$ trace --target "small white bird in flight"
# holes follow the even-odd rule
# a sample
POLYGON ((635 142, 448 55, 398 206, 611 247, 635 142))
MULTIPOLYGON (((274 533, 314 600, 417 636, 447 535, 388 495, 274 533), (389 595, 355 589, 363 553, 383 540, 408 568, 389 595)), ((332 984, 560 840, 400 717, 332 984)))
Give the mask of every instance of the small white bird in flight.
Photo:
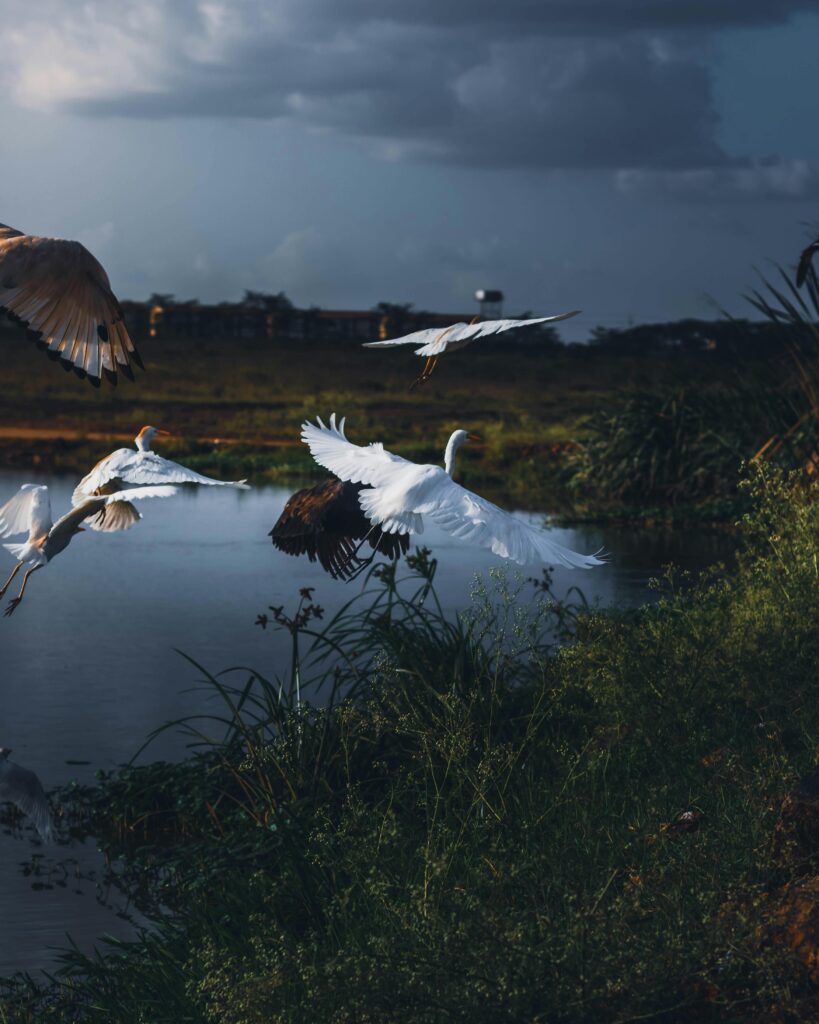
POLYGON ((8 748, 0 747, 0 801, 12 802, 29 818, 36 828, 43 842, 50 843, 53 835, 53 825, 49 805, 39 778, 35 773, 7 760, 12 751, 8 748))
MULTIPOLYGON (((91 497, 115 494, 126 490, 138 493, 140 488, 161 484, 232 487, 238 489, 250 489, 246 481, 223 481, 206 476, 159 455, 151 450, 152 439, 156 436, 170 436, 169 432, 150 426, 144 426, 135 438, 136 450, 127 448, 118 449, 97 463, 75 488, 72 497, 72 505, 77 506, 91 497)), ((115 505, 108 505, 89 521, 89 526, 94 530, 125 529, 134 524, 140 517, 135 508, 120 497, 115 505), (116 518, 116 526, 110 526, 112 517, 116 518)))
POLYGON ((327 427, 318 417, 318 427, 308 421, 303 424, 301 438, 308 446, 316 462, 346 481, 368 485, 357 497, 367 519, 385 533, 418 534, 423 532, 426 516, 450 534, 491 550, 496 554, 522 564, 541 562, 575 568, 591 568, 605 563, 595 555, 582 555, 552 540, 545 531, 535 528, 458 484, 452 478, 455 453, 463 443, 478 438, 464 430, 456 430, 451 436, 445 450, 444 467, 413 463, 387 451, 380 442, 361 447, 348 441, 344 433, 344 419, 337 425, 334 413, 327 427))
POLYGON ((76 241, 27 235, 0 223, 0 307, 13 319, 23 324, 48 356, 98 387, 103 376, 116 385, 118 371, 133 381, 132 362, 142 369, 143 364, 124 323, 122 310, 102 266, 86 248, 76 241))
POLYGON ((460 322, 445 328, 431 328, 420 330, 398 338, 366 343, 362 347, 381 348, 412 344, 420 345, 414 354, 426 357, 426 362, 421 374, 411 385, 411 389, 428 380, 435 368, 441 355, 447 351, 455 351, 468 345, 479 338, 501 333, 517 327, 561 321, 578 315, 581 310, 574 310, 569 312, 546 317, 522 320, 518 319, 505 319, 470 323, 460 322))
MULTIPOLYGON (((23 598, 27 583, 31 574, 44 566, 65 549, 76 534, 85 530, 80 524, 87 518, 99 514, 103 508, 119 503, 154 497, 168 497, 177 493, 177 488, 170 486, 146 487, 105 496, 90 497, 53 523, 48 487, 44 485, 24 484, 15 496, 0 508, 0 537, 29 534, 25 543, 7 543, 2 545, 17 559, 17 564, 0 590, 1 599, 24 564, 30 565, 24 576, 19 595, 10 601, 4 614, 8 616, 13 613, 23 598)), ((118 524, 117 516, 112 516, 101 529, 112 530, 127 528, 118 524)))

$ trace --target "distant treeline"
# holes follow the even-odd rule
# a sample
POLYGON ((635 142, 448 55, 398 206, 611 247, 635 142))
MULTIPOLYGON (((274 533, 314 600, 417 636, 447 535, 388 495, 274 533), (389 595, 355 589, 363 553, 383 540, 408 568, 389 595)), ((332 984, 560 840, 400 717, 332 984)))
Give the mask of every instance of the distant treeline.
MULTIPOLYGON (((382 302, 367 310, 327 310, 314 306, 303 309, 295 307, 284 293, 270 294, 246 290, 242 301, 205 304, 196 299, 178 300, 173 294, 155 294, 145 301, 123 301, 122 306, 128 328, 137 342, 149 338, 226 338, 291 340, 317 343, 348 340, 356 343, 382 339, 474 319, 471 313, 438 313, 414 309, 412 304, 382 302)), ((723 318, 718 320, 687 319, 617 328, 594 327, 587 342, 564 342, 554 327, 543 325, 505 336, 505 345, 550 347, 586 358, 598 353, 643 357, 704 355, 711 359, 766 358, 780 354, 786 347, 803 348, 803 336, 814 331, 812 324, 799 325, 723 318)), ((14 332, 17 328, 0 320, 0 329, 14 332)), ((534 315, 528 310, 514 314, 523 319, 534 315)))

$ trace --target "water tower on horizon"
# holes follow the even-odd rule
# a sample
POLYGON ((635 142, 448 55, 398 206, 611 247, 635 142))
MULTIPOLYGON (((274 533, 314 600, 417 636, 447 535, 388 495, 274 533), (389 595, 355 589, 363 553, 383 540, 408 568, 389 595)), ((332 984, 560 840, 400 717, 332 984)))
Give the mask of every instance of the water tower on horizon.
POLYGON ((480 289, 475 292, 475 298, 480 306, 480 315, 483 320, 499 319, 501 316, 502 305, 504 298, 503 292, 499 290, 489 289, 480 289))

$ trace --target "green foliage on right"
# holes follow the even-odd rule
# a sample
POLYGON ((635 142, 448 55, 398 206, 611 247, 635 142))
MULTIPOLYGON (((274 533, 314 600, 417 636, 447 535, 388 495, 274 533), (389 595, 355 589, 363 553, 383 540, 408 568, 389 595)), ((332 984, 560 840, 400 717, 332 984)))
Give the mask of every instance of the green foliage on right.
POLYGON ((766 387, 758 381, 746 380, 734 387, 681 387, 670 390, 633 389, 620 395, 585 421, 583 439, 567 454, 565 478, 580 508, 638 513, 642 510, 681 511, 690 515, 693 508, 723 519, 725 507, 741 510, 739 482, 742 463, 770 450, 780 465, 793 469, 804 467, 818 441, 804 429, 797 438, 795 430, 774 452, 770 439, 779 437, 799 415, 799 397, 781 376, 766 387))

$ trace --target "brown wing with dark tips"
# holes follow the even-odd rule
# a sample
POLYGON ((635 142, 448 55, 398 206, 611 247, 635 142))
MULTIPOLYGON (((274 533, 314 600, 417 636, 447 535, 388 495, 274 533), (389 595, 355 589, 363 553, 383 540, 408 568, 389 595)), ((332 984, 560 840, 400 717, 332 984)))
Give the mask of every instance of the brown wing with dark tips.
POLYGON ((29 335, 48 356, 98 386, 103 376, 116 385, 118 371, 133 380, 132 363, 142 368, 142 362, 124 323, 121 307, 112 291, 105 269, 80 243, 66 240, 26 236, 0 225, 0 306, 10 318, 27 328, 29 335))
POLYGON ((819 239, 806 247, 801 253, 797 269, 796 282, 798 287, 801 287, 805 281, 811 268, 813 256, 819 249, 819 239))
POLYGON ((368 521, 361 510, 357 499, 362 485, 343 482, 335 478, 330 478, 312 487, 298 491, 289 499, 278 521, 270 532, 274 545, 285 553, 296 555, 307 554, 310 561, 318 561, 333 578, 348 579, 363 563, 356 556, 357 543, 365 539, 371 548, 393 560, 409 549, 409 535, 385 534, 368 521))

